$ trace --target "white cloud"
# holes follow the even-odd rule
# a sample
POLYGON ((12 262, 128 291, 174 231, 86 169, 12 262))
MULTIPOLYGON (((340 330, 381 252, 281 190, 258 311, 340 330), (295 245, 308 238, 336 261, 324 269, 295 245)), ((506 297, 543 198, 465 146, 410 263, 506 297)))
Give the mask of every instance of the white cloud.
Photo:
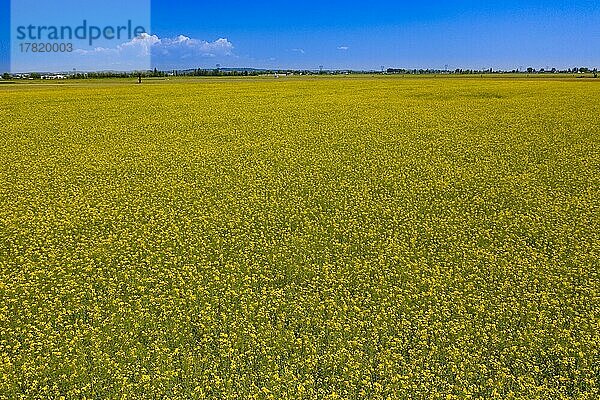
POLYGON ((94 56, 92 55, 107 56, 120 56, 133 57, 137 56, 142 57, 146 57, 150 56, 154 45, 161 43, 161 40, 155 35, 150 35, 144 32, 143 34, 125 43, 119 45, 115 48, 108 48, 98 47, 91 50, 78 49, 74 52, 81 55, 94 56))
POLYGON ((295 48, 291 50, 291 51, 301 54, 305 54, 305 50, 301 48, 295 48))
POLYGON ((161 38, 156 35, 143 34, 125 43, 119 45, 114 48, 107 48, 99 47, 92 50, 85 50, 79 49, 74 52, 89 60, 93 59, 98 62, 107 63, 113 66, 127 65, 129 61, 143 58, 152 59, 152 64, 170 68, 195 68, 208 58, 223 58, 234 56, 233 52, 234 46, 227 38, 220 38, 212 42, 195 39, 182 35, 172 38, 161 38))
POLYGON ((206 57, 231 56, 234 48, 233 44, 226 38, 220 38, 212 42, 194 39, 182 35, 172 39, 158 39, 158 42, 152 44, 152 55, 163 56, 167 55, 182 58, 190 58, 195 56, 206 57))
POLYGON ((337 50, 344 51, 345 51, 349 50, 349 47, 347 46, 341 46, 337 47, 337 50))
POLYGON ((152 54, 152 50, 153 46, 161 43, 161 39, 160 39, 155 35, 151 35, 144 33, 141 35, 131 40, 131 41, 118 46, 117 48, 122 52, 132 52, 132 54, 140 54, 143 56, 148 56, 152 54))

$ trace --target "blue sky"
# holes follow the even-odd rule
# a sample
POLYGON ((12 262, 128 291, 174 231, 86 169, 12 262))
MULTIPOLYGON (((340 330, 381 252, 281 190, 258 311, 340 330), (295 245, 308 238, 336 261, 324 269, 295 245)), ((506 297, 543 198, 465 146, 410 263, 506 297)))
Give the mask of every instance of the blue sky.
MULTIPOLYGON (((218 63, 225 67, 316 68, 320 65, 329 68, 375 69, 382 67, 442 68, 447 64, 451 68, 499 68, 508 69, 532 66, 537 68, 549 66, 564 67, 585 66, 600 67, 600 1, 531 1, 431 1, 427 3, 381 0, 372 3, 341 1, 315 2, 244 2, 239 4, 216 2, 175 2, 164 0, 152 0, 152 21, 151 32, 157 51, 152 52, 152 63, 160 68, 213 67, 218 63)), ((0 70, 9 70, 10 48, 9 0, 0 0, 0 70)))

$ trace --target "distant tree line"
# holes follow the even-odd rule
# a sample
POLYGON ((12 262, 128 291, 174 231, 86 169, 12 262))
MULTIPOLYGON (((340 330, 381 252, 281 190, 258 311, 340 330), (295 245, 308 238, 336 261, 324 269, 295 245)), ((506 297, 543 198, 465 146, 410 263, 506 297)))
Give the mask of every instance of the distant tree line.
POLYGON ((232 70, 210 69, 202 69, 198 68, 200 69, 189 70, 178 73, 175 71, 176 74, 183 76, 256 76, 266 73, 261 71, 253 70, 232 70))
MULTIPOLYGON (((537 69, 530 67, 525 70, 493 70, 492 68, 480 70, 472 69, 418 69, 390 68, 377 71, 331 70, 325 70, 321 68, 317 70, 273 70, 222 68, 205 69, 201 68, 185 70, 178 70, 164 71, 156 69, 144 71, 124 72, 107 71, 101 72, 74 72, 63 75, 65 79, 92 79, 115 78, 160 78, 174 76, 215 77, 242 76, 281 75, 329 75, 352 74, 389 74, 422 75, 453 74, 462 75, 479 74, 501 74, 505 73, 522 74, 594 74, 594 78, 598 76, 598 68, 577 67, 560 70, 555 68, 547 69, 537 69)), ((44 75, 35 72, 24 74, 12 74, 6 73, 2 74, 2 80, 19 79, 43 79, 54 74, 44 75)))
POLYGON ((547 69, 542 68, 538 70, 534 68, 530 67, 522 71, 518 69, 508 70, 495 70, 491 68, 482 70, 470 69, 457 69, 453 70, 431 69, 406 69, 388 68, 386 71, 387 74, 404 74, 408 75, 413 74, 421 75, 432 74, 459 74, 464 75, 475 74, 482 75, 480 74, 507 73, 511 73, 516 74, 520 73, 535 74, 541 74, 550 73, 554 74, 561 73, 559 74, 584 73, 593 73, 596 78, 598 71, 596 68, 592 69, 585 67, 577 68, 579 67, 560 70, 555 68, 547 69))
POLYGON ((171 75, 182 76, 250 76, 273 75, 303 75, 326 74, 338 74, 347 73, 350 71, 326 71, 318 70, 320 71, 302 70, 273 70, 251 69, 204 69, 200 68, 198 69, 179 71, 173 71, 171 75))

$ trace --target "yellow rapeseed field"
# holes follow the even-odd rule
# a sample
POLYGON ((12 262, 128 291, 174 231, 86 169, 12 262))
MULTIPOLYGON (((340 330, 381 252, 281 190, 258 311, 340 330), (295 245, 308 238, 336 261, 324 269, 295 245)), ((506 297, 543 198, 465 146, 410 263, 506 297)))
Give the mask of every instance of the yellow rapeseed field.
POLYGON ((134 84, 132 80, 0 85, 0 399, 131 399, 599 399, 600 391, 600 82, 589 79, 347 77, 332 78, 175 79, 134 84))

